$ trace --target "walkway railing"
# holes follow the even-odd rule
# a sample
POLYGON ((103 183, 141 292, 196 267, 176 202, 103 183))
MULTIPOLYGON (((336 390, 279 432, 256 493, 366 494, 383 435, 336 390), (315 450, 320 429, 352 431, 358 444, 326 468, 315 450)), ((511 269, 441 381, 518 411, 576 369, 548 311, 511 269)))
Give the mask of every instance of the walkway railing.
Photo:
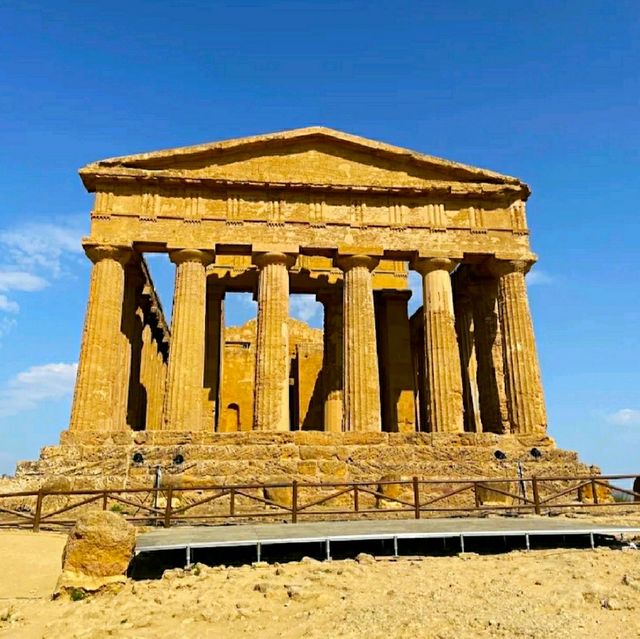
POLYGON ((571 509, 635 508, 640 506, 640 493, 612 483, 631 480, 636 490, 640 484, 640 475, 601 475, 511 478, 434 479, 378 480, 367 482, 311 483, 293 481, 289 483, 184 486, 180 485, 157 488, 30 491, 0 493, 0 527, 27 527, 37 531, 42 527, 71 526, 81 512, 94 508, 122 513, 129 521, 143 525, 159 525, 169 527, 175 524, 226 523, 247 520, 284 520, 295 523, 304 518, 338 519, 408 517, 419 519, 424 516, 471 515, 486 511, 501 511, 542 514, 571 509))

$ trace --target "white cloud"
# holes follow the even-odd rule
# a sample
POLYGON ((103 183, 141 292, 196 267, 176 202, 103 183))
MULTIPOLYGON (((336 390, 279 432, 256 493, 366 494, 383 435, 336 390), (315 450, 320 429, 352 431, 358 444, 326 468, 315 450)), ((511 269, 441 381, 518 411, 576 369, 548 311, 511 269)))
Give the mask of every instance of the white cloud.
POLYGON ((545 285, 553 283, 554 279, 545 271, 541 269, 536 268, 528 273, 526 279, 528 285, 545 285))
MULTIPOLYGON (((59 223, 43 222, 33 222, 7 229, 0 229, 0 292, 11 292, 34 293, 40 291, 49 286, 51 280, 70 273, 70 268, 81 260, 82 250, 80 239, 82 235, 80 218, 70 218, 59 223)), ((0 314, 18 314, 20 309, 19 303, 7 295, 0 295, 0 314)), ((15 320, 8 321, 6 317, 0 319, 0 337, 7 334, 15 324, 15 320)))
POLYGON ((297 294, 290 297, 290 311, 292 316, 306 322, 308 322, 316 316, 318 315, 321 309, 321 304, 316 301, 315 295, 309 294, 297 294))
POLYGON ((0 291, 12 291, 10 290, 32 292, 41 290, 48 285, 47 281, 40 277, 27 272, 22 271, 0 270, 0 291))
POLYGON ((76 218, 59 224, 34 222, 10 229, 0 230, 0 244, 7 259, 14 267, 31 273, 41 271, 58 278, 64 270, 66 261, 76 259, 83 253, 80 240, 84 230, 76 218))
POLYGON ((19 305, 15 302, 9 299, 4 295, 0 295, 0 310, 9 313, 19 313, 19 305))
POLYGON ((624 426, 631 425, 633 426, 640 425, 640 409, 623 408, 606 416, 606 420, 611 424, 624 426))
POLYGON ((74 387, 77 369, 77 364, 57 363, 51 363, 32 367, 10 379, 4 388, 0 390, 0 417, 15 415, 34 408, 43 402, 60 399, 71 394, 74 387))

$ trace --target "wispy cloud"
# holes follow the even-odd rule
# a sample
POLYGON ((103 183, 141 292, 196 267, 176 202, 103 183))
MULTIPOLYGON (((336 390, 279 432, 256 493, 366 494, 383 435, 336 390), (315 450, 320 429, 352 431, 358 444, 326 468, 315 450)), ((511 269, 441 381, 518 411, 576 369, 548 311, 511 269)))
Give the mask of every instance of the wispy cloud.
POLYGON ((542 285, 546 285, 550 284, 554 282, 554 278, 544 270, 535 268, 527 274, 527 281, 528 285, 533 286, 542 285))
MULTIPOLYGON (((0 313, 15 315, 21 310, 19 304, 14 298, 16 293, 35 293, 44 289, 54 280, 70 273, 82 258, 82 250, 80 239, 83 233, 83 225, 80 218, 69 218, 58 223, 46 222, 34 222, 0 230, 0 313)), ((15 324, 15 319, 9 320, 5 317, 0 317, 0 337, 8 332, 15 324)))
POLYGON ((0 294, 0 310, 9 313, 19 313, 19 305, 14 301, 10 300, 4 295, 0 294))
POLYGON ((70 218, 59 223, 41 222, 34 222, 11 228, 0 230, 0 242, 4 255, 3 262, 11 264, 14 270, 21 270, 30 273, 46 273, 55 278, 61 275, 68 261, 77 260, 82 253, 80 239, 84 231, 84 227, 80 218, 70 218))
POLYGON ((606 415, 607 422, 611 424, 623 426, 640 426, 640 409, 624 408, 606 415))
POLYGON ((71 394, 75 383, 77 364, 57 363, 51 363, 38 366, 34 366, 18 374, 9 380, 4 388, 0 389, 0 418, 15 415, 35 408, 40 404, 47 401, 60 399, 71 394))
POLYGON ((321 310, 321 304, 316 301, 315 295, 309 294, 299 294, 291 296, 290 300, 290 314, 294 317, 306 322, 308 322, 319 314, 321 310))
POLYGON ((47 281, 40 277, 31 273, 22 271, 4 270, 0 270, 0 291, 12 291, 10 290, 32 292, 41 290, 47 286, 47 281))

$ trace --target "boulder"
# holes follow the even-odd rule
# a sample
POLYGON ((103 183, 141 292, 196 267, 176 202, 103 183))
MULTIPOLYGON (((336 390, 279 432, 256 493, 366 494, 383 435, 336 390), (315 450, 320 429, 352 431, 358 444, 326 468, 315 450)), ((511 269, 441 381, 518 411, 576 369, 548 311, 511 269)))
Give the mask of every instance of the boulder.
POLYGON ((127 569, 134 553, 135 543, 135 528, 120 515, 109 511, 89 511, 82 514, 69 534, 62 558, 62 574, 58 582, 56 593, 66 592, 72 594, 80 590, 85 592, 99 590, 111 585, 125 582, 127 569))

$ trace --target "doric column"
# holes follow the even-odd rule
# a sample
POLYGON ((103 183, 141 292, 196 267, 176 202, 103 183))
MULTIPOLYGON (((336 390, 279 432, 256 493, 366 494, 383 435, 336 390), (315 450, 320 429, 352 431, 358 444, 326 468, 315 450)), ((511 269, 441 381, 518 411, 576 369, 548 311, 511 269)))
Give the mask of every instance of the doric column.
POLYGON ((219 418, 218 411, 219 390, 221 377, 222 359, 224 344, 224 314, 223 310, 224 290, 220 285, 215 283, 209 278, 207 285, 206 312, 204 384, 205 393, 204 404, 204 422, 206 430, 214 431, 219 418))
POLYGON ((343 415, 343 302, 341 289, 323 291, 317 295, 317 299, 323 304, 324 308, 323 338, 324 342, 322 374, 323 378, 324 416, 324 430, 328 432, 341 432, 343 415))
POLYGON ((151 327, 148 323, 143 326, 142 335, 142 346, 140 366, 141 397, 140 406, 144 411, 144 415, 143 419, 146 430, 153 430, 158 429, 157 416, 153 414, 153 397, 155 382, 155 360, 156 352, 151 327))
POLYGON ((506 388, 510 420, 513 432, 520 434, 545 432, 547 424, 543 390, 531 316, 528 302, 525 275, 531 265, 524 261, 496 261, 491 266, 492 270, 498 277, 498 302, 500 321, 502 332, 506 388))
POLYGON ((288 270, 294 263, 293 258, 282 253, 264 253, 255 257, 254 261, 259 268, 257 329, 255 379, 255 395, 253 425, 254 430, 269 430, 288 431, 290 427, 289 406, 289 373, 290 361, 288 331, 289 303, 289 275, 288 270))
POLYGON ((88 305, 86 315, 70 424, 70 430, 94 430, 109 431, 124 427, 124 422, 118 419, 123 414, 122 399, 118 391, 119 369, 119 350, 113 347, 120 344, 122 311, 124 291, 124 265, 131 257, 131 249, 111 246, 95 246, 84 249, 94 264, 91 276, 88 305))
MULTIPOLYGON (((148 399, 147 429, 161 429, 163 424, 163 414, 166 390, 167 372, 167 361, 165 356, 160 350, 156 350, 154 358, 151 363, 152 370, 151 387, 148 399)), ((156 348, 160 348, 160 344, 154 341, 156 348)))
POLYGON ((348 431, 381 431, 381 410, 378 359, 376 338, 375 317, 371 272, 380 261, 376 258, 365 255, 354 255, 337 258, 337 264, 344 272, 343 299, 343 318, 344 324, 343 335, 344 399, 343 430, 348 431))
POLYGON ((412 293, 407 290, 382 290, 377 293, 376 310, 378 344, 380 348, 380 362, 379 360, 383 422, 383 429, 392 432, 412 432, 416 430, 416 416, 414 400, 415 391, 414 384, 414 375, 409 322, 407 306, 412 293))
POLYGON ((483 431, 501 434, 511 432, 505 386, 502 342, 497 301, 497 282, 495 278, 486 278, 475 279, 470 289, 472 294, 474 337, 477 365, 477 378, 481 419, 483 431))
POLYGON ((203 429, 203 402, 206 283, 205 266, 214 259, 211 253, 193 249, 184 249, 170 252, 170 258, 176 265, 176 271, 172 318, 171 342, 164 416, 165 429, 176 431, 197 431, 203 429))
POLYGON ((454 260, 443 258, 418 258, 412 266, 422 275, 425 346, 425 389, 427 416, 430 432, 463 432, 462 383, 459 354, 455 329, 454 314, 450 273, 457 264, 454 260))
POLYGON ((133 263, 129 263, 125 269, 125 288, 123 304, 120 355, 120 365, 118 386, 121 399, 119 403, 121 413, 117 418, 133 430, 142 429, 142 404, 140 374, 140 363, 142 344, 143 311, 141 307, 144 278, 138 260, 133 263))
POLYGON ((478 370, 475 343, 475 328, 473 316, 473 305, 472 298, 468 290, 468 283, 465 277, 454 277, 454 289, 453 293, 455 324, 460 356, 463 393, 464 419, 464 430, 470 432, 482 432, 477 375, 478 370))

